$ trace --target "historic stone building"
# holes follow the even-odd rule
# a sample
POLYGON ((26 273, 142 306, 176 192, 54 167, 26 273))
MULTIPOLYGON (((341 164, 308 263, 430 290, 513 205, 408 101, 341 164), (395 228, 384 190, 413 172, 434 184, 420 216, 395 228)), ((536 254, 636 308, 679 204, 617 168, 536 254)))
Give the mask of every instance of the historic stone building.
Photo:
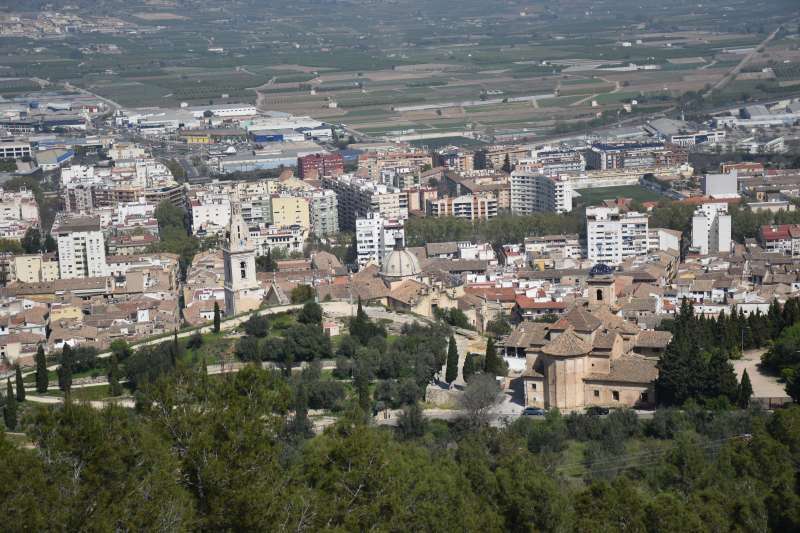
POLYGON ((598 291, 589 306, 576 305, 555 323, 523 322, 516 327, 505 343, 505 355, 507 359, 525 358, 525 369, 520 378, 524 385, 525 405, 566 410, 580 409, 590 405, 629 407, 653 405, 655 399, 653 382, 657 377, 656 363, 672 336, 665 332, 646 332, 612 312, 608 306, 597 302, 610 298, 604 284, 591 290, 598 291), (640 337, 644 346, 639 346, 640 337))
POLYGON ((255 261, 256 254, 255 247, 250 240, 249 229, 242 216, 239 204, 234 204, 231 208, 231 217, 227 232, 227 238, 223 246, 224 278, 225 313, 230 316, 257 309, 262 303, 264 296, 264 291, 257 280, 255 261))

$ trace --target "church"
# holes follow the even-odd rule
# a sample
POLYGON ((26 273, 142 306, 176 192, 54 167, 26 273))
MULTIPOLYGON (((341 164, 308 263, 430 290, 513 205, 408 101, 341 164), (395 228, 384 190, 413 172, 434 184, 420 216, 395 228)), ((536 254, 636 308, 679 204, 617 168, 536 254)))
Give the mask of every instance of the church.
POLYGON ((572 410, 592 406, 619 407, 649 407, 655 404, 654 382, 658 375, 656 363, 673 336, 668 332, 643 330, 615 313, 614 278, 604 265, 599 265, 590 272, 588 301, 577 303, 554 323, 524 321, 517 326, 505 342, 505 358, 512 367, 524 367, 519 378, 522 382, 526 406, 572 410))
POLYGON ((242 217, 240 203, 232 203, 230 222, 226 232, 226 238, 223 245, 224 279, 225 313, 228 316, 233 316, 257 309, 261 306, 265 293, 256 277, 256 250, 250 239, 249 229, 242 217))

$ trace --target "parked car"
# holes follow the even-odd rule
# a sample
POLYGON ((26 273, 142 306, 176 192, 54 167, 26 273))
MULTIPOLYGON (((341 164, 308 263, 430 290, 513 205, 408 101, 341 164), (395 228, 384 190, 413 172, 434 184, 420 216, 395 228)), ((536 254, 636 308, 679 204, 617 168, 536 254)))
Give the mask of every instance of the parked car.
POLYGON ((592 406, 587 408, 585 413, 590 416, 595 416, 608 415, 610 411, 609 408, 598 406, 592 406))
POLYGON ((526 407, 522 412, 522 416, 545 416, 547 412, 543 409, 535 407, 526 407))

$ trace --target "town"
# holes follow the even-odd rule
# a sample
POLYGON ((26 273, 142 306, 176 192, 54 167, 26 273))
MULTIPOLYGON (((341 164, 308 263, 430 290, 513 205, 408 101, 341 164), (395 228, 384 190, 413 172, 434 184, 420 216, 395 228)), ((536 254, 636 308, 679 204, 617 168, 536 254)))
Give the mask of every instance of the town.
POLYGON ((0 14, 0 73, 0 174, 0 484, 10 531, 55 530, 261 531, 265 530, 584 531, 792 531, 800 529, 800 102, 797 72, 800 12, 790 4, 769 7, 759 24, 744 19, 754 6, 731 0, 718 7, 680 5, 646 17, 626 2, 577 1, 573 7, 497 2, 498 14, 480 18, 485 6, 466 2, 463 14, 444 14, 441 3, 263 6, 157 2, 113 8, 106 2, 26 3, 0 14))

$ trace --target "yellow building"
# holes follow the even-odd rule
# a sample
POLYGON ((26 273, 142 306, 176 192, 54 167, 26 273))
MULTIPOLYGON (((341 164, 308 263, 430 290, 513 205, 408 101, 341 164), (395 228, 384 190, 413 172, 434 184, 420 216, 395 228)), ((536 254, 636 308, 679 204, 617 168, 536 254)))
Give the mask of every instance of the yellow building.
POLYGON ((58 262, 52 257, 48 255, 34 254, 26 254, 13 257, 13 267, 16 279, 20 282, 25 283, 34 283, 48 281, 53 281, 59 278, 58 262))
POLYGON ((211 144, 212 140, 211 136, 205 132, 194 132, 188 131, 186 132, 182 132, 181 136, 187 144, 211 144))
POLYGON ((310 229, 310 214, 308 201, 306 198, 289 196, 276 196, 272 198, 272 210, 273 224, 277 226, 285 226, 298 225, 305 229, 310 229))

